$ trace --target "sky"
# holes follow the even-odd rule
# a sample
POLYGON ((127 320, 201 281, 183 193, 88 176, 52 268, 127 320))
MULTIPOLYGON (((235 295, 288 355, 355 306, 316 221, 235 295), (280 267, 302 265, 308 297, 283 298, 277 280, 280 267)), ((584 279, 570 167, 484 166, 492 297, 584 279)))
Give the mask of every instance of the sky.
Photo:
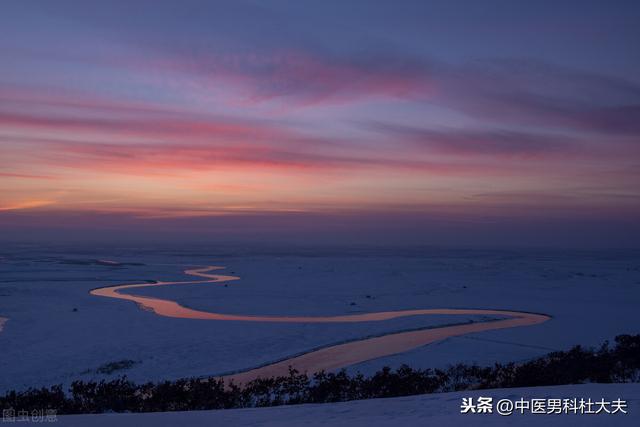
POLYGON ((6 0, 0 6, 0 231, 6 237, 135 236, 142 235, 212 239, 261 239, 376 243, 594 246, 640 246, 640 224, 640 5, 634 1, 322 1, 111 1, 107 2, 6 0))

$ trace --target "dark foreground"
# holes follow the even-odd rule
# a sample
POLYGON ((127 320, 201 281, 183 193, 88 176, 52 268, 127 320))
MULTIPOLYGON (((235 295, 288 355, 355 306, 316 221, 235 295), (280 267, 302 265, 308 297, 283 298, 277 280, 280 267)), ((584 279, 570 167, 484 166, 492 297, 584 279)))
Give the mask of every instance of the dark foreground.
POLYGON ((577 346, 567 351, 555 352, 522 364, 497 364, 491 367, 456 365, 443 370, 435 369, 418 370, 405 366, 393 371, 386 368, 369 377, 348 374, 344 371, 337 373, 320 372, 310 376, 291 370, 287 376, 254 380, 242 386, 216 379, 203 380, 195 378, 155 383, 135 384, 124 377, 111 381, 90 382, 76 381, 66 393, 61 385, 19 392, 11 391, 0 398, 0 408, 21 411, 52 409, 59 414, 79 414, 83 413, 180 411, 259 407, 312 403, 321 403, 414 395, 441 392, 498 388, 529 387, 586 383, 623 383, 640 381, 640 335, 619 335, 612 346, 605 342, 599 349, 588 349, 577 346))

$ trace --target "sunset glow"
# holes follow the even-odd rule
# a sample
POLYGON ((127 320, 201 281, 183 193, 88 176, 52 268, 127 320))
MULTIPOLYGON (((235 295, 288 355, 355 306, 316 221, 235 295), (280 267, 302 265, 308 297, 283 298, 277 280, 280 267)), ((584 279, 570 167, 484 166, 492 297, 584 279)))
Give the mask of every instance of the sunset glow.
MULTIPOLYGON (((139 220, 257 214, 336 214, 443 215, 451 220, 488 221, 545 216, 567 220, 585 215, 608 219, 632 218, 639 213, 640 63, 629 42, 617 50, 583 47, 562 32, 565 25, 573 26, 570 9, 558 8, 555 19, 545 18, 544 31, 531 38, 542 24, 534 14, 512 39, 496 41, 487 27, 507 27, 513 19, 531 11, 506 7, 502 15, 490 17, 477 10, 474 22, 450 21, 462 40, 443 40, 437 17, 452 12, 445 4, 410 4, 398 9, 355 2, 343 11, 323 10, 312 18, 302 7, 274 1, 268 9, 255 2, 235 2, 225 5, 190 1, 177 10, 162 2, 142 3, 130 10, 67 1, 51 3, 8 2, 0 15, 3 57, 0 69, 0 211, 12 213, 6 224, 27 224, 50 215, 58 217, 81 214, 89 226, 93 215, 116 214, 139 220), (16 218, 18 212, 26 212, 31 219, 16 218), (596 49, 600 62, 591 61, 596 49), (609 65, 627 61, 614 70, 609 65), (253 19, 263 13, 270 19, 253 19), (314 25, 300 26, 310 18, 314 25), (391 12, 396 19, 382 19, 391 12)), ((609 17, 583 15, 605 27, 616 17, 617 26, 602 32, 610 42, 637 34, 637 25, 622 26, 614 9, 609 17)), ((590 31, 584 22, 573 32, 590 31)))

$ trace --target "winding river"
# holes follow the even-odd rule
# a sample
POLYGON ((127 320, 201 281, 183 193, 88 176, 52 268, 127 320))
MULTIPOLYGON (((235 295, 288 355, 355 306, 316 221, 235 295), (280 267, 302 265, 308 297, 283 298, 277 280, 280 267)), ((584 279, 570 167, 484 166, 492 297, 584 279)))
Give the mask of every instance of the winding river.
POLYGON ((403 352, 437 341, 452 337, 478 332, 539 324, 549 320, 550 315, 504 310, 482 309, 420 309, 378 312, 332 316, 270 316, 225 314, 198 310, 185 307, 174 301, 120 292, 124 290, 159 286, 210 283, 220 283, 238 280, 239 277, 211 273, 225 267, 208 266, 202 268, 186 269, 185 274, 202 278, 203 280, 126 284, 93 289, 90 293, 97 296, 127 300, 137 303, 141 308, 162 316, 178 318, 227 321, 273 322, 296 323, 346 323, 389 320, 395 318, 420 315, 469 315, 508 316, 504 319, 450 325, 410 331, 391 333, 326 347, 257 368, 222 377, 227 380, 243 383, 259 377, 267 377, 288 374, 289 365, 301 372, 313 373, 322 370, 329 371, 373 359, 403 352))

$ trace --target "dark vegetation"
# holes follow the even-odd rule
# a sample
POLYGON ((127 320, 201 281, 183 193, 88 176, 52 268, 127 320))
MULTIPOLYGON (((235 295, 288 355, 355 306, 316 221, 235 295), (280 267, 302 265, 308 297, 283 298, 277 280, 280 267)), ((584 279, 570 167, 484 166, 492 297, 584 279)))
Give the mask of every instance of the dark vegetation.
POLYGON ((0 398, 0 409, 31 410, 56 409, 58 414, 117 412, 177 411, 269 406, 306 403, 319 403, 476 389, 541 386, 595 382, 603 383, 640 381, 640 335, 621 335, 616 337, 614 347, 606 343, 596 350, 577 346, 568 351, 555 352, 522 364, 497 364, 491 367, 456 365, 444 370, 415 370, 405 365, 396 370, 385 368, 372 376, 350 375, 343 371, 336 373, 319 372, 310 377, 291 369, 288 376, 255 380, 242 387, 215 379, 204 380, 195 378, 155 383, 135 384, 124 377, 110 381, 73 382, 66 394, 61 385, 48 388, 31 389, 21 392, 11 391, 0 398))
POLYGON ((127 360, 123 360, 107 363, 100 366, 96 371, 97 373, 104 374, 111 374, 114 372, 121 370, 125 370, 130 368, 134 366, 137 362, 136 361, 125 359, 127 360))

